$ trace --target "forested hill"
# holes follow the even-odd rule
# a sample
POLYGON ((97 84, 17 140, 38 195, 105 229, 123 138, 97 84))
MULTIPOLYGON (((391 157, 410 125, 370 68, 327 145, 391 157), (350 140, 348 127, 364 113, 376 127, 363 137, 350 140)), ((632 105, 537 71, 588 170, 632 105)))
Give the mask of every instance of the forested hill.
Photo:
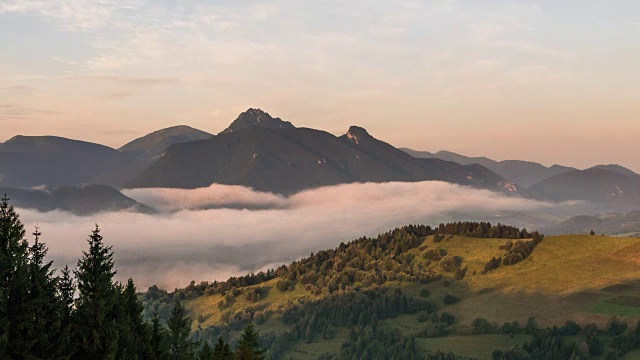
POLYGON ((598 357, 609 353, 624 354, 634 349, 640 337, 635 331, 634 305, 613 305, 640 299, 637 285, 619 286, 615 284, 640 277, 633 257, 640 254, 640 240, 583 235, 544 238, 540 233, 498 224, 459 222, 435 226, 412 225, 396 229, 373 238, 363 237, 270 271, 230 278, 226 282, 194 283, 170 293, 154 286, 141 296, 148 317, 158 313, 161 319, 167 317, 176 300, 183 304, 192 318, 195 338, 211 343, 221 340, 233 349, 246 325, 251 324, 259 331, 261 344, 267 358, 282 359, 531 359, 552 358, 561 359, 598 357), (608 270, 595 272, 586 264, 597 264, 608 270), (612 319, 615 314, 629 319, 612 319))
MULTIPOLYGON (((475 237, 473 241, 481 242, 492 237, 506 248, 507 244, 532 242, 533 246, 521 249, 520 260, 524 259, 543 237, 538 233, 499 224, 460 222, 436 226, 412 225, 396 229, 373 238, 365 237, 341 244, 337 248, 318 252, 304 259, 276 269, 218 282, 195 284, 170 293, 152 286, 142 297, 149 317, 157 310, 161 318, 168 317, 175 301, 181 301, 189 311, 193 319, 197 338, 212 343, 219 338, 233 342, 239 331, 250 323, 255 323, 262 331, 262 341, 270 356, 277 358, 288 357, 298 344, 308 344, 317 341, 331 343, 344 343, 333 354, 342 358, 368 358, 375 355, 379 358, 422 358, 423 352, 398 332, 382 330, 377 335, 365 331, 366 326, 404 316, 433 316, 438 327, 453 325, 454 317, 446 312, 439 313, 439 303, 428 298, 427 290, 405 292, 402 285, 414 284, 420 286, 450 279, 461 280, 471 272, 478 277, 492 259, 502 252, 507 259, 515 250, 501 250, 496 246, 489 256, 482 256, 467 259, 450 253, 436 244, 451 242, 455 236, 475 237), (353 341, 366 342, 366 349, 355 349, 353 341), (351 333, 346 340, 342 336, 349 328, 351 333), (425 241, 435 244, 426 246, 425 241)), ((449 294, 449 302, 455 302, 457 298, 449 294)), ((518 261, 505 260, 505 264, 512 264, 518 261)))

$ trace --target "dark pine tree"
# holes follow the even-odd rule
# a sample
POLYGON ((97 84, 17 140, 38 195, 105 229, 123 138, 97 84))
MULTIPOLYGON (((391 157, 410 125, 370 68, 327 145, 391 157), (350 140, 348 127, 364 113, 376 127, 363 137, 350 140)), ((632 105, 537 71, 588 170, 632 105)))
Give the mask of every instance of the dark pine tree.
POLYGON ((169 338, 165 328, 161 325, 158 313, 155 311, 151 326, 151 339, 152 359, 157 360, 166 360, 170 359, 169 347, 168 338, 169 338))
POLYGON ((118 348, 118 320, 124 314, 117 314, 116 299, 118 289, 112 281, 115 274, 112 247, 104 245, 98 225, 88 239, 89 251, 83 253, 83 257, 79 260, 75 274, 77 280, 78 294, 74 319, 76 324, 75 341, 77 349, 73 359, 110 359, 115 358, 118 348))
POLYGON ((33 345, 30 351, 31 356, 41 359, 64 356, 66 352, 62 328, 62 314, 60 310, 62 306, 62 300, 58 295, 58 278, 53 276, 52 263, 44 261, 48 250, 45 244, 40 241, 41 234, 36 227, 34 244, 29 249, 29 303, 31 317, 27 337, 33 340, 33 345))
POLYGON ((170 317, 167 322, 169 330, 169 342, 171 359, 178 360, 184 360, 193 359, 195 354, 193 341, 191 339, 191 326, 192 322, 190 318, 188 317, 184 308, 178 300, 173 308, 170 317))
POLYGON ((75 283, 70 269, 66 265, 62 271, 62 276, 58 279, 59 283, 58 284, 59 310, 60 314, 59 316, 61 324, 59 340, 60 344, 60 348, 64 350, 62 355, 69 355, 74 353, 75 345, 72 341, 73 337, 73 324, 74 298, 76 290, 75 283))
POLYGON ((136 288, 132 278, 130 278, 119 296, 118 311, 124 315, 120 320, 119 327, 119 340, 118 358, 135 360, 149 358, 152 356, 150 347, 151 333, 149 328, 143 319, 143 306, 137 297, 136 288))
POLYGON ((223 337, 219 337, 217 342, 214 348, 213 359, 216 360, 232 360, 234 356, 232 352, 231 353, 230 345, 221 338, 223 337))
POLYGON ((254 330, 253 326, 250 322, 245 328, 243 332, 234 356, 236 360, 260 360, 264 359, 264 352, 261 348, 258 338, 258 333, 254 330))
POLYGON ((9 204, 9 198, 5 195, 0 201, 0 358, 21 358, 28 357, 30 349, 33 344, 33 339, 28 338, 30 322, 29 311, 30 304, 28 291, 29 287, 28 264, 28 242, 24 239, 25 230, 13 206, 9 204))
POLYGON ((197 359, 200 360, 211 360, 215 359, 214 356, 214 351, 209 344, 205 341, 199 349, 197 359))

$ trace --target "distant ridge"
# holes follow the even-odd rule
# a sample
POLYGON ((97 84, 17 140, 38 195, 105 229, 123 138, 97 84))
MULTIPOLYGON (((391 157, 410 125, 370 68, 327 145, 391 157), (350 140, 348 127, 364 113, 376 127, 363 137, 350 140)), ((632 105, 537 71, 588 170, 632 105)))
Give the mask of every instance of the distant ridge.
POLYGON ((214 135, 185 125, 180 125, 158 130, 130 142, 120 148, 120 152, 130 153, 136 156, 147 158, 152 158, 160 156, 170 146, 177 143, 181 143, 209 139, 214 135))
POLYGON ((101 212, 110 211, 121 211, 125 210, 134 212, 149 213, 154 213, 154 210, 124 195, 117 190, 109 186, 103 185, 87 185, 85 186, 64 186, 55 188, 51 190, 39 189, 0 188, 0 194, 6 194, 17 207, 32 209, 44 212, 56 210, 67 211, 77 215, 89 215, 101 212))
POLYGON ((529 188, 530 192, 538 198, 552 201, 581 200, 593 202, 618 204, 630 208, 637 208, 640 203, 640 176, 634 175, 629 175, 596 167, 584 170, 576 170, 566 173, 560 174, 543 181, 529 188))
POLYGON ((595 169, 606 170, 614 172, 625 175, 634 176, 640 176, 640 175, 627 168, 624 167, 616 164, 610 164, 608 165, 598 165, 591 168, 595 169))
POLYGON ((527 161, 513 160, 497 161, 484 157, 469 157, 448 151, 440 151, 436 153, 432 153, 424 151, 417 151, 403 147, 402 150, 418 158, 436 158, 444 160, 451 161, 464 165, 479 164, 491 170, 497 174, 522 186, 528 187, 556 175, 574 170, 574 168, 557 165, 546 167, 538 163, 527 161))
POLYGON ((558 224, 550 225, 542 230, 549 234, 588 234, 593 230, 596 234, 617 235, 621 234, 632 235, 640 234, 640 211, 632 211, 624 214, 619 213, 589 216, 582 215, 573 217, 558 224))
POLYGON ((107 146, 76 140, 53 136, 16 136, 0 145, 0 186, 11 187, 31 187, 41 185, 53 186, 70 185, 89 183, 98 176, 131 166, 135 164, 135 160, 131 157, 107 146))

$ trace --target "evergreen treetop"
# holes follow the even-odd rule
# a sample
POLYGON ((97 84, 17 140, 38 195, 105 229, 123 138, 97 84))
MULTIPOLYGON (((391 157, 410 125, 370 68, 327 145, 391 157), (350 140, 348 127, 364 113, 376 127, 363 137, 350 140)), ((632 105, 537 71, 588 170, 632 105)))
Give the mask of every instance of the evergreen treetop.
POLYGON ((264 352, 261 348, 259 342, 258 335, 257 331, 255 331, 252 323, 249 323, 245 328, 242 334, 236 350, 235 357, 236 360, 260 360, 264 359, 264 352))

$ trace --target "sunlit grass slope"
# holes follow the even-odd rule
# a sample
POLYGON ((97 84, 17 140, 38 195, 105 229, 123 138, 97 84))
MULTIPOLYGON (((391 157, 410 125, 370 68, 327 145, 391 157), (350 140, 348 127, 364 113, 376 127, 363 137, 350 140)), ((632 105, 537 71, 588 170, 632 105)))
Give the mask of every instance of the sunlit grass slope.
MULTIPOLYGON (((499 324, 516 320, 523 324, 533 315, 541 325, 560 325, 570 319, 582 323, 596 322, 603 325, 612 316, 628 317, 631 322, 640 316, 640 239, 581 235, 566 235, 545 238, 526 259, 514 265, 503 265, 487 273, 483 271, 486 263, 493 257, 501 257, 505 251, 498 248, 510 240, 448 236, 437 244, 432 236, 425 237, 421 246, 407 251, 414 255, 412 265, 427 267, 442 275, 442 279, 425 284, 406 281, 388 281, 382 287, 399 288, 409 296, 418 296, 426 288, 429 293, 428 299, 436 303, 438 312, 446 311, 455 314, 458 334, 463 334, 474 319, 481 317, 499 324), (454 272, 444 272, 438 261, 429 261, 422 255, 430 249, 445 249, 448 256, 462 256, 462 268, 468 267, 466 275, 463 279, 455 279, 454 272), (461 299, 457 304, 445 305, 443 301, 446 294, 455 295, 461 299)), ((265 315, 267 320, 256 325, 259 331, 282 333, 288 329, 279 316, 287 306, 320 300, 323 295, 314 295, 299 284, 291 291, 282 292, 276 288, 277 278, 248 288, 260 287, 264 295, 259 301, 250 302, 246 297, 239 295, 221 305, 223 295, 202 296, 185 302, 196 327, 204 328, 224 324, 227 319, 250 308, 265 315)), ((443 338, 419 338, 416 345, 425 351, 437 349, 452 351, 463 357, 488 359, 495 348, 508 349, 527 341, 527 335, 511 337, 504 335, 457 335, 443 338)), ((348 329, 337 329, 336 337, 331 340, 317 339, 310 343, 301 342, 289 350, 287 356, 292 359, 314 359, 325 353, 337 353, 348 334, 348 329)), ((403 315, 383 321, 384 326, 396 329, 406 336, 419 333, 426 326, 416 320, 416 315, 403 315)))

